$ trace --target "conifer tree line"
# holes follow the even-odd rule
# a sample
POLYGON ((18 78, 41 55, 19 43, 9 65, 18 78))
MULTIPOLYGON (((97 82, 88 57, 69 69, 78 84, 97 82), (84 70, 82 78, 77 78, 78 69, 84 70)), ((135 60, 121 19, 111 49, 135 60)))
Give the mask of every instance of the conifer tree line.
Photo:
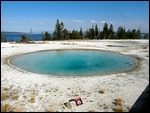
MULTIPOLYGON (((108 25, 109 24, 105 23, 102 30, 99 29, 97 24, 94 26, 93 24, 92 27, 88 29, 84 32, 83 33, 82 28, 81 26, 79 31, 78 31, 74 29, 71 31, 66 29, 63 22, 61 22, 57 19, 55 26, 54 32, 53 33, 50 34, 47 30, 46 32, 42 32, 42 35, 41 40, 45 41, 48 40, 64 40, 81 39, 141 39, 141 33, 140 29, 136 30, 137 29, 131 29, 126 30, 125 27, 121 26, 120 25, 115 33, 114 28, 112 24, 108 25), (52 36, 51 34, 52 34, 54 35, 52 36)), ((31 30, 31 36, 30 38, 23 34, 21 34, 20 39, 18 42, 28 42, 32 40, 32 28, 31 30)), ((7 42, 7 40, 5 36, 4 36, 1 31, 1 42, 7 42)), ((149 39, 149 34, 144 34, 146 35, 142 38, 145 39, 149 39)))
MULTIPOLYGON (((97 23, 94 27, 94 24, 91 28, 87 29, 84 33, 81 26, 80 31, 78 31, 74 29, 71 31, 67 30, 67 28, 65 28, 64 23, 59 21, 58 19, 57 19, 54 32, 53 33, 53 37, 49 36, 51 35, 46 31, 44 35, 43 34, 44 38, 42 36, 42 40, 61 40, 78 39, 141 39, 141 33, 140 29, 136 30, 136 29, 129 30, 131 29, 129 29, 126 31, 125 27, 119 26, 116 32, 115 33, 114 28, 112 24, 111 23, 109 27, 107 23, 105 23, 102 30, 99 29, 97 23)), ((148 38, 150 37, 146 37, 144 38, 148 38)))

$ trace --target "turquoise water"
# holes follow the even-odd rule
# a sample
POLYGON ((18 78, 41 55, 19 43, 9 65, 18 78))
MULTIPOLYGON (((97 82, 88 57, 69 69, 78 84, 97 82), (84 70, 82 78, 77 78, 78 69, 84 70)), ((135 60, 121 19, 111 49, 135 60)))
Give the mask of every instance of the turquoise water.
POLYGON ((76 76, 83 75, 94 75, 100 73, 109 73, 113 72, 124 71, 130 69, 133 65, 133 63, 137 61, 136 59, 131 57, 120 54, 116 54, 112 53, 99 51, 85 50, 59 50, 57 51, 49 51, 41 52, 26 54, 22 56, 16 58, 11 61, 12 64, 22 69, 30 72, 43 74, 56 75, 62 76, 63 75, 78 75, 76 76))

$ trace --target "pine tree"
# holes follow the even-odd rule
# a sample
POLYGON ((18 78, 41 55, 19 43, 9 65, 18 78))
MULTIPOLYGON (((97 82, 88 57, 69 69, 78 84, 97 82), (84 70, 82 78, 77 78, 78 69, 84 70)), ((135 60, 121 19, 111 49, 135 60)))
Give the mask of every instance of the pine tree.
POLYGON ((140 39, 141 39, 141 33, 139 28, 136 33, 137 37, 135 38, 140 39))
POLYGON ((63 32, 64 26, 63 22, 59 22, 59 20, 57 19, 54 32, 54 40, 62 40, 63 38, 63 32))
POLYGON ((109 24, 105 23, 103 29, 103 37, 104 39, 108 39, 108 25, 109 24))
POLYGON ((32 40, 32 29, 31 27, 30 34, 30 40, 32 40))
POLYGON ((29 40, 26 35, 22 34, 21 35, 20 42, 27 43, 29 42, 29 40))
POLYGON ((108 39, 115 39, 115 34, 114 29, 112 24, 111 23, 108 31, 108 39))
POLYGON ((46 30, 45 35, 45 40, 51 40, 50 32, 49 34, 46 30))
POLYGON ((132 33, 133 35, 132 39, 136 39, 137 38, 136 35, 136 29, 132 29, 132 33))
POLYGON ((119 39, 125 39, 126 37, 125 26, 124 28, 120 26, 117 31, 116 36, 117 34, 116 38, 119 39))
POLYGON ((62 38, 63 36, 63 40, 65 40, 69 39, 69 33, 67 29, 65 28, 63 31, 62 35, 63 34, 62 38))
POLYGON ((126 33, 126 39, 132 39, 133 36, 129 28, 128 31, 126 33))
POLYGON ((7 42, 7 40, 5 36, 4 36, 2 32, 1 33, 1 42, 7 42))
POLYGON ((92 24, 91 33, 91 37, 92 35, 91 39, 94 39, 95 37, 95 33, 94 26, 92 24))
POLYGON ((144 39, 149 39, 149 34, 145 34, 143 38, 144 39))
POLYGON ((79 31, 80 34, 80 38, 83 39, 83 37, 82 26, 80 29, 80 33, 79 31))
POLYGON ((77 30, 73 29, 69 36, 70 39, 80 39, 80 34, 77 30))
POLYGON ((97 24, 95 26, 95 39, 98 39, 99 32, 97 24))
POLYGON ((44 40, 45 38, 43 31, 41 34, 41 39, 44 40))

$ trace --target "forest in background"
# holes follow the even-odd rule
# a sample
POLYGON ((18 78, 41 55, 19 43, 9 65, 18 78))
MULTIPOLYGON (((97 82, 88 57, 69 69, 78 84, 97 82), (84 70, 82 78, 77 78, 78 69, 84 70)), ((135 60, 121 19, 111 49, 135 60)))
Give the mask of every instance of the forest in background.
MULTIPOLYGON (((107 25, 109 24, 105 23, 102 30, 99 29, 97 24, 94 26, 93 24, 92 27, 88 29, 84 32, 83 33, 82 28, 81 26, 79 31, 74 29, 71 31, 67 30, 65 27, 64 23, 60 21, 57 19, 55 26, 54 32, 53 33, 47 32, 49 31, 43 32, 42 31, 41 40, 45 41, 56 40, 66 40, 89 39, 121 39, 141 39, 141 33, 140 29, 130 29, 126 30, 126 28, 122 26, 119 26, 116 32, 114 30, 113 24, 107 25), (51 35, 52 34, 54 35, 51 35)), ((32 40, 32 39, 28 37, 24 34, 22 33, 20 36, 20 40, 16 41, 19 42, 28 42, 32 40)), ((1 42, 7 42, 7 38, 4 36, 2 32, 1 33, 1 42)), ((143 38, 144 39, 149 39, 149 34, 145 34, 143 38)), ((31 33, 32 35, 32 31, 31 29, 31 33)))

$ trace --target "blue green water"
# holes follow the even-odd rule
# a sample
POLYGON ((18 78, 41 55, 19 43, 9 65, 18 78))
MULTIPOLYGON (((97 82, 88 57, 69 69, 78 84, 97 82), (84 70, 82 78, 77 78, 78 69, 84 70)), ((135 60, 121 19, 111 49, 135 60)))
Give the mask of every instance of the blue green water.
POLYGON ((33 53, 23 55, 12 60, 11 63, 17 67, 30 72, 43 74, 54 75, 60 75, 58 76, 67 75, 78 75, 76 76, 85 75, 94 75, 100 73, 109 73, 113 72, 124 71, 130 69, 133 65, 133 63, 137 61, 136 59, 125 55, 99 51, 85 50, 60 50, 58 51, 49 51, 33 53))

